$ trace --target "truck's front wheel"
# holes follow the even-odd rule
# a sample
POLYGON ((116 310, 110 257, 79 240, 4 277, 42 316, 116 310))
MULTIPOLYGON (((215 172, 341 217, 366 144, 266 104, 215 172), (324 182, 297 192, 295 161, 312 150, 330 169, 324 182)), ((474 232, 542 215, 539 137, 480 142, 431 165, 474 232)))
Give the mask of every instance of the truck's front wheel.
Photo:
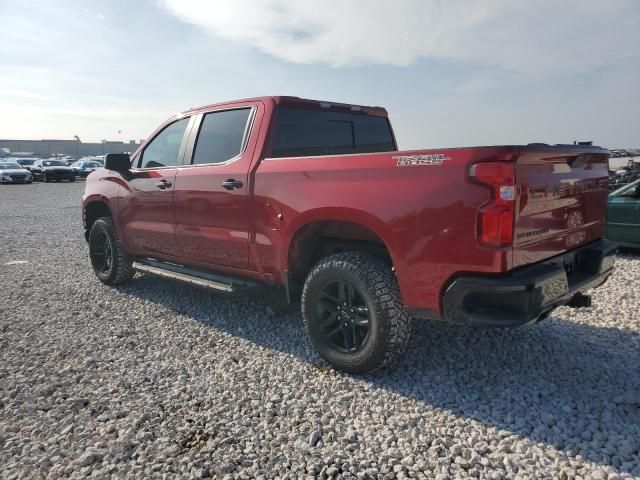
POLYGON ((390 266, 377 258, 357 252, 346 252, 324 258, 312 269, 305 283, 302 296, 302 312, 306 331, 319 354, 330 364, 341 370, 352 373, 366 373, 391 366, 396 362, 406 347, 410 333, 411 323, 402 303, 396 279, 390 266))
POLYGON ((115 224, 112 217, 101 217, 94 222, 91 228, 88 241, 89 241, 90 260, 95 273, 99 280, 108 285, 116 285, 124 283, 132 279, 134 272, 131 259, 126 253, 118 236, 115 224))

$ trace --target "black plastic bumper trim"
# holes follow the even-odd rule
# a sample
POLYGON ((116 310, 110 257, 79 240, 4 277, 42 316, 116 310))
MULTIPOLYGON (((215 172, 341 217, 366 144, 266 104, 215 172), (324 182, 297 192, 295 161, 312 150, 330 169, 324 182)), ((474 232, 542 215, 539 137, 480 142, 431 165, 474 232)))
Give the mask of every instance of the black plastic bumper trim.
POLYGON ((598 286, 605 282, 613 270, 617 245, 605 240, 600 240, 593 243, 523 268, 515 270, 504 276, 496 277, 485 277, 465 276, 454 279, 447 287, 442 300, 443 318, 451 323, 493 326, 516 326, 535 322, 544 318, 556 307, 569 303, 575 294, 598 286))

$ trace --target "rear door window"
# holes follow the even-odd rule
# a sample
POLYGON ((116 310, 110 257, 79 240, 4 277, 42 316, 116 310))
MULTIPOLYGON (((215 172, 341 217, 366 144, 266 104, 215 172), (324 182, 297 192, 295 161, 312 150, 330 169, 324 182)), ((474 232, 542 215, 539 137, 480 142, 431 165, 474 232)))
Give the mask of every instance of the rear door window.
POLYGON ((395 151, 396 147, 387 117, 380 117, 364 114, 355 114, 315 110, 309 110, 283 107, 278 110, 276 125, 276 134, 275 143, 271 157, 311 156, 395 151))
POLYGON ((192 164, 220 164, 232 159, 242 153, 247 133, 247 128, 251 112, 251 108, 242 108, 208 113, 203 117, 196 142, 192 160, 192 164))

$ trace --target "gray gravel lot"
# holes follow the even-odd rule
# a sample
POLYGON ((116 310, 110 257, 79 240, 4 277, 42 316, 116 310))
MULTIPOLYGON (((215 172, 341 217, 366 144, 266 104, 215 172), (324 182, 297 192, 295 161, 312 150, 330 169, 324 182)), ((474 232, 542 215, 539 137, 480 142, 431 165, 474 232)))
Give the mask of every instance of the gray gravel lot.
POLYGON ((353 377, 332 371, 321 362, 305 337, 298 309, 287 307, 272 289, 226 296, 160 279, 138 276, 131 285, 115 289, 102 286, 91 272, 81 226, 80 205, 83 183, 0 187, 0 478, 132 477, 325 478, 575 478, 610 479, 640 477, 640 257, 626 253, 619 258, 616 275, 594 295, 594 307, 578 311, 562 308, 540 326, 510 330, 472 330, 429 321, 415 321, 413 339, 398 370, 366 377, 353 377))

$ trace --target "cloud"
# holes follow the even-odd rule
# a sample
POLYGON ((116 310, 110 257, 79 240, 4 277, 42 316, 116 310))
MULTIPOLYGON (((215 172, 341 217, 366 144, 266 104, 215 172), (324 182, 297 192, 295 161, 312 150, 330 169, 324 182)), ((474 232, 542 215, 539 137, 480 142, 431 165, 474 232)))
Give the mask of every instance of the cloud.
POLYGON ((540 0, 534 1, 489 0, 235 0, 161 0, 162 4, 181 20, 199 26, 214 36, 256 48, 282 60, 301 64, 318 63, 336 67, 367 64, 406 66, 421 58, 447 59, 476 65, 496 67, 521 74, 541 76, 565 72, 572 73, 638 60, 640 40, 640 3, 636 0, 615 0, 588 2, 581 0, 540 0))
POLYGON ((32 91, 16 88, 2 88, 0 85, 0 97, 5 97, 17 99, 46 99, 47 97, 32 91))

